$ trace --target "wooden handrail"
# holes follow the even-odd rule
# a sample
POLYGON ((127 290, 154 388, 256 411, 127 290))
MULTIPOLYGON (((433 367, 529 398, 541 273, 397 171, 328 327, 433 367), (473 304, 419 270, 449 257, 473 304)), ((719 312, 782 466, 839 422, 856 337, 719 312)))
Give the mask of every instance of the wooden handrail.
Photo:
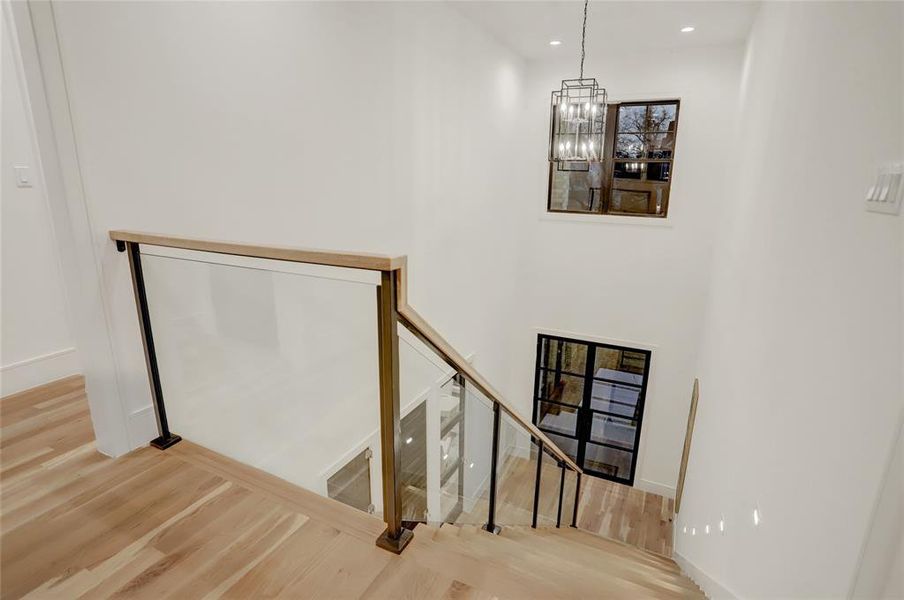
POLYGON ((675 501, 675 514, 679 513, 682 499, 687 467, 692 440, 699 397, 699 381, 696 377, 694 381, 691 401, 690 405, 686 432, 681 461, 675 501))
POLYGON ((109 232, 110 239, 119 242, 126 242, 250 257, 358 269, 380 271, 392 271, 403 268, 406 262, 406 256, 394 256, 366 253, 353 253, 337 251, 229 242, 146 233, 133 231, 114 230, 109 232))
POLYGON ((127 242, 231 255, 368 270, 395 272, 397 284, 397 309, 400 316, 411 331, 475 386, 491 401, 499 405, 513 419, 535 437, 543 441, 544 446, 577 473, 583 473, 582 469, 562 450, 532 423, 521 416, 484 377, 407 303, 407 257, 364 253, 356 253, 230 242, 121 230, 111 230, 108 235, 116 242, 127 242))
POLYGON ((469 363, 434 329, 412 308, 407 303, 399 306, 398 311, 404 322, 415 335, 435 351, 448 363, 479 389, 489 400, 499 405, 513 419, 535 437, 542 440, 545 447, 549 448, 557 457, 578 473, 583 473, 582 469, 552 441, 532 423, 526 420, 504 400, 501 394, 469 363))

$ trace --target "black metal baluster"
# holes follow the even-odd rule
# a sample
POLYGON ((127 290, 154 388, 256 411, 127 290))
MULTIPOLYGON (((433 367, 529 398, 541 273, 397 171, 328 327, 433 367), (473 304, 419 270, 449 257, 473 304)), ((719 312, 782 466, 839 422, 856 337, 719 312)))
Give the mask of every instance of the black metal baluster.
POLYGON ((544 445, 542 440, 538 440, 537 468, 536 473, 532 521, 532 529, 537 527, 538 512, 540 491, 542 462, 544 445))
POLYGON ((580 492, 581 480, 582 476, 581 473, 576 473, 577 477, 574 502, 573 515, 571 527, 577 528, 578 511, 579 507, 580 492))
POLYGON ((151 445, 162 450, 167 448, 182 440, 181 436, 170 433, 166 414, 162 389, 157 362, 141 262, 139 243, 117 241, 116 246, 118 251, 123 252, 127 251, 140 327, 155 414, 158 426, 159 436, 151 441, 151 445))
POLYGON ((496 534, 500 533, 501 528, 495 522, 496 498, 497 476, 497 471, 499 440, 501 411, 499 403, 494 403, 493 428, 491 462, 488 520, 484 528, 487 531, 496 534))
POLYGON ((557 513, 556 528, 559 528, 561 524, 562 508, 564 491, 565 475, 565 466, 563 462, 559 464, 561 470, 560 479, 560 484, 558 506, 557 513))

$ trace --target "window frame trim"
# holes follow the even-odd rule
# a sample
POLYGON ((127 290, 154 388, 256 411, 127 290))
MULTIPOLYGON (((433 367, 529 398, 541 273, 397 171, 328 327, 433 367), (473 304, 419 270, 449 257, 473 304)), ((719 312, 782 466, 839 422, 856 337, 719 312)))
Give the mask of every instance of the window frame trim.
MULTIPOLYGON (((646 355, 642 386, 638 403, 639 409, 636 420, 634 449, 612 448, 633 455, 629 479, 619 478, 591 469, 585 468, 585 473, 631 487, 635 486, 637 470, 645 451, 642 441, 642 430, 652 374, 652 360, 654 351, 658 349, 655 345, 552 330, 536 329, 534 333, 536 342, 532 406, 531 410, 532 422, 537 424, 538 401, 549 402, 538 394, 540 383, 539 376, 542 352, 542 339, 547 338, 590 346, 601 346, 624 351, 639 352, 646 355)), ((575 440, 578 444, 578 460, 583 464, 585 445, 605 446, 605 444, 591 440, 588 429, 586 439, 580 435, 581 413, 579 412, 578 423, 575 436, 549 431, 541 427, 544 432, 575 440)), ((592 374, 593 366, 588 354, 585 379, 595 380, 592 374)), ((583 406, 587 403, 585 398, 580 407, 564 404, 563 406, 591 412, 602 412, 583 406)), ((585 385, 584 396, 589 393, 585 385)), ((631 420, 620 416, 623 420, 631 420)))
MULTIPOLYGON (((547 176, 547 192, 544 202, 542 220, 603 223, 610 224, 651 225, 663 227, 671 227, 669 216, 671 200, 672 180, 671 175, 668 184, 663 215, 611 212, 580 212, 552 208, 552 182, 555 165, 550 161, 547 176)), ((677 154, 679 125, 681 117, 681 106, 683 99, 680 94, 658 94, 647 96, 639 95, 635 97, 630 96, 619 99, 610 99, 607 103, 607 108, 624 105, 676 104, 675 147, 671 159, 650 159, 643 162, 669 162, 674 170, 677 154)), ((604 138, 607 157, 603 163, 604 173, 601 197, 606 198, 611 193, 614 176, 614 146, 617 133, 617 107, 614 121, 607 116, 606 128, 604 138)), ((627 159, 620 162, 633 162, 627 159)))

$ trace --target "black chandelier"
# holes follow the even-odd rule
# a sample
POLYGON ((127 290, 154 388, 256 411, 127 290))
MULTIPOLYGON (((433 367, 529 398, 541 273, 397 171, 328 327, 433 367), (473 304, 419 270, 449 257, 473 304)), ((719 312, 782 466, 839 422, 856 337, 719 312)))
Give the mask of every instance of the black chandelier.
POLYGON ((591 163, 599 161, 603 151, 607 98, 605 88, 600 88, 595 78, 584 78, 584 67, 587 15, 589 0, 585 0, 584 7, 579 78, 562 80, 561 89, 552 92, 551 101, 551 118, 549 148, 549 161, 556 163, 558 170, 571 171, 588 171, 591 163))

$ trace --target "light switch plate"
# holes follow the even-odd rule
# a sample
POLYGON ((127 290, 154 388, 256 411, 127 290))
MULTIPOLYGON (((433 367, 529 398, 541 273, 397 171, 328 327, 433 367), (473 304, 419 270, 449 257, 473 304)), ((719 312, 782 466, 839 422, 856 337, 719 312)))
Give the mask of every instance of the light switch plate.
POLYGON ((867 191, 865 207, 867 211, 895 215, 900 213, 902 201, 904 197, 904 164, 897 163, 884 166, 880 168, 875 181, 867 191))
POLYGON ((21 165, 13 166, 16 178, 16 185, 20 188, 30 188, 32 185, 29 166, 21 165))

